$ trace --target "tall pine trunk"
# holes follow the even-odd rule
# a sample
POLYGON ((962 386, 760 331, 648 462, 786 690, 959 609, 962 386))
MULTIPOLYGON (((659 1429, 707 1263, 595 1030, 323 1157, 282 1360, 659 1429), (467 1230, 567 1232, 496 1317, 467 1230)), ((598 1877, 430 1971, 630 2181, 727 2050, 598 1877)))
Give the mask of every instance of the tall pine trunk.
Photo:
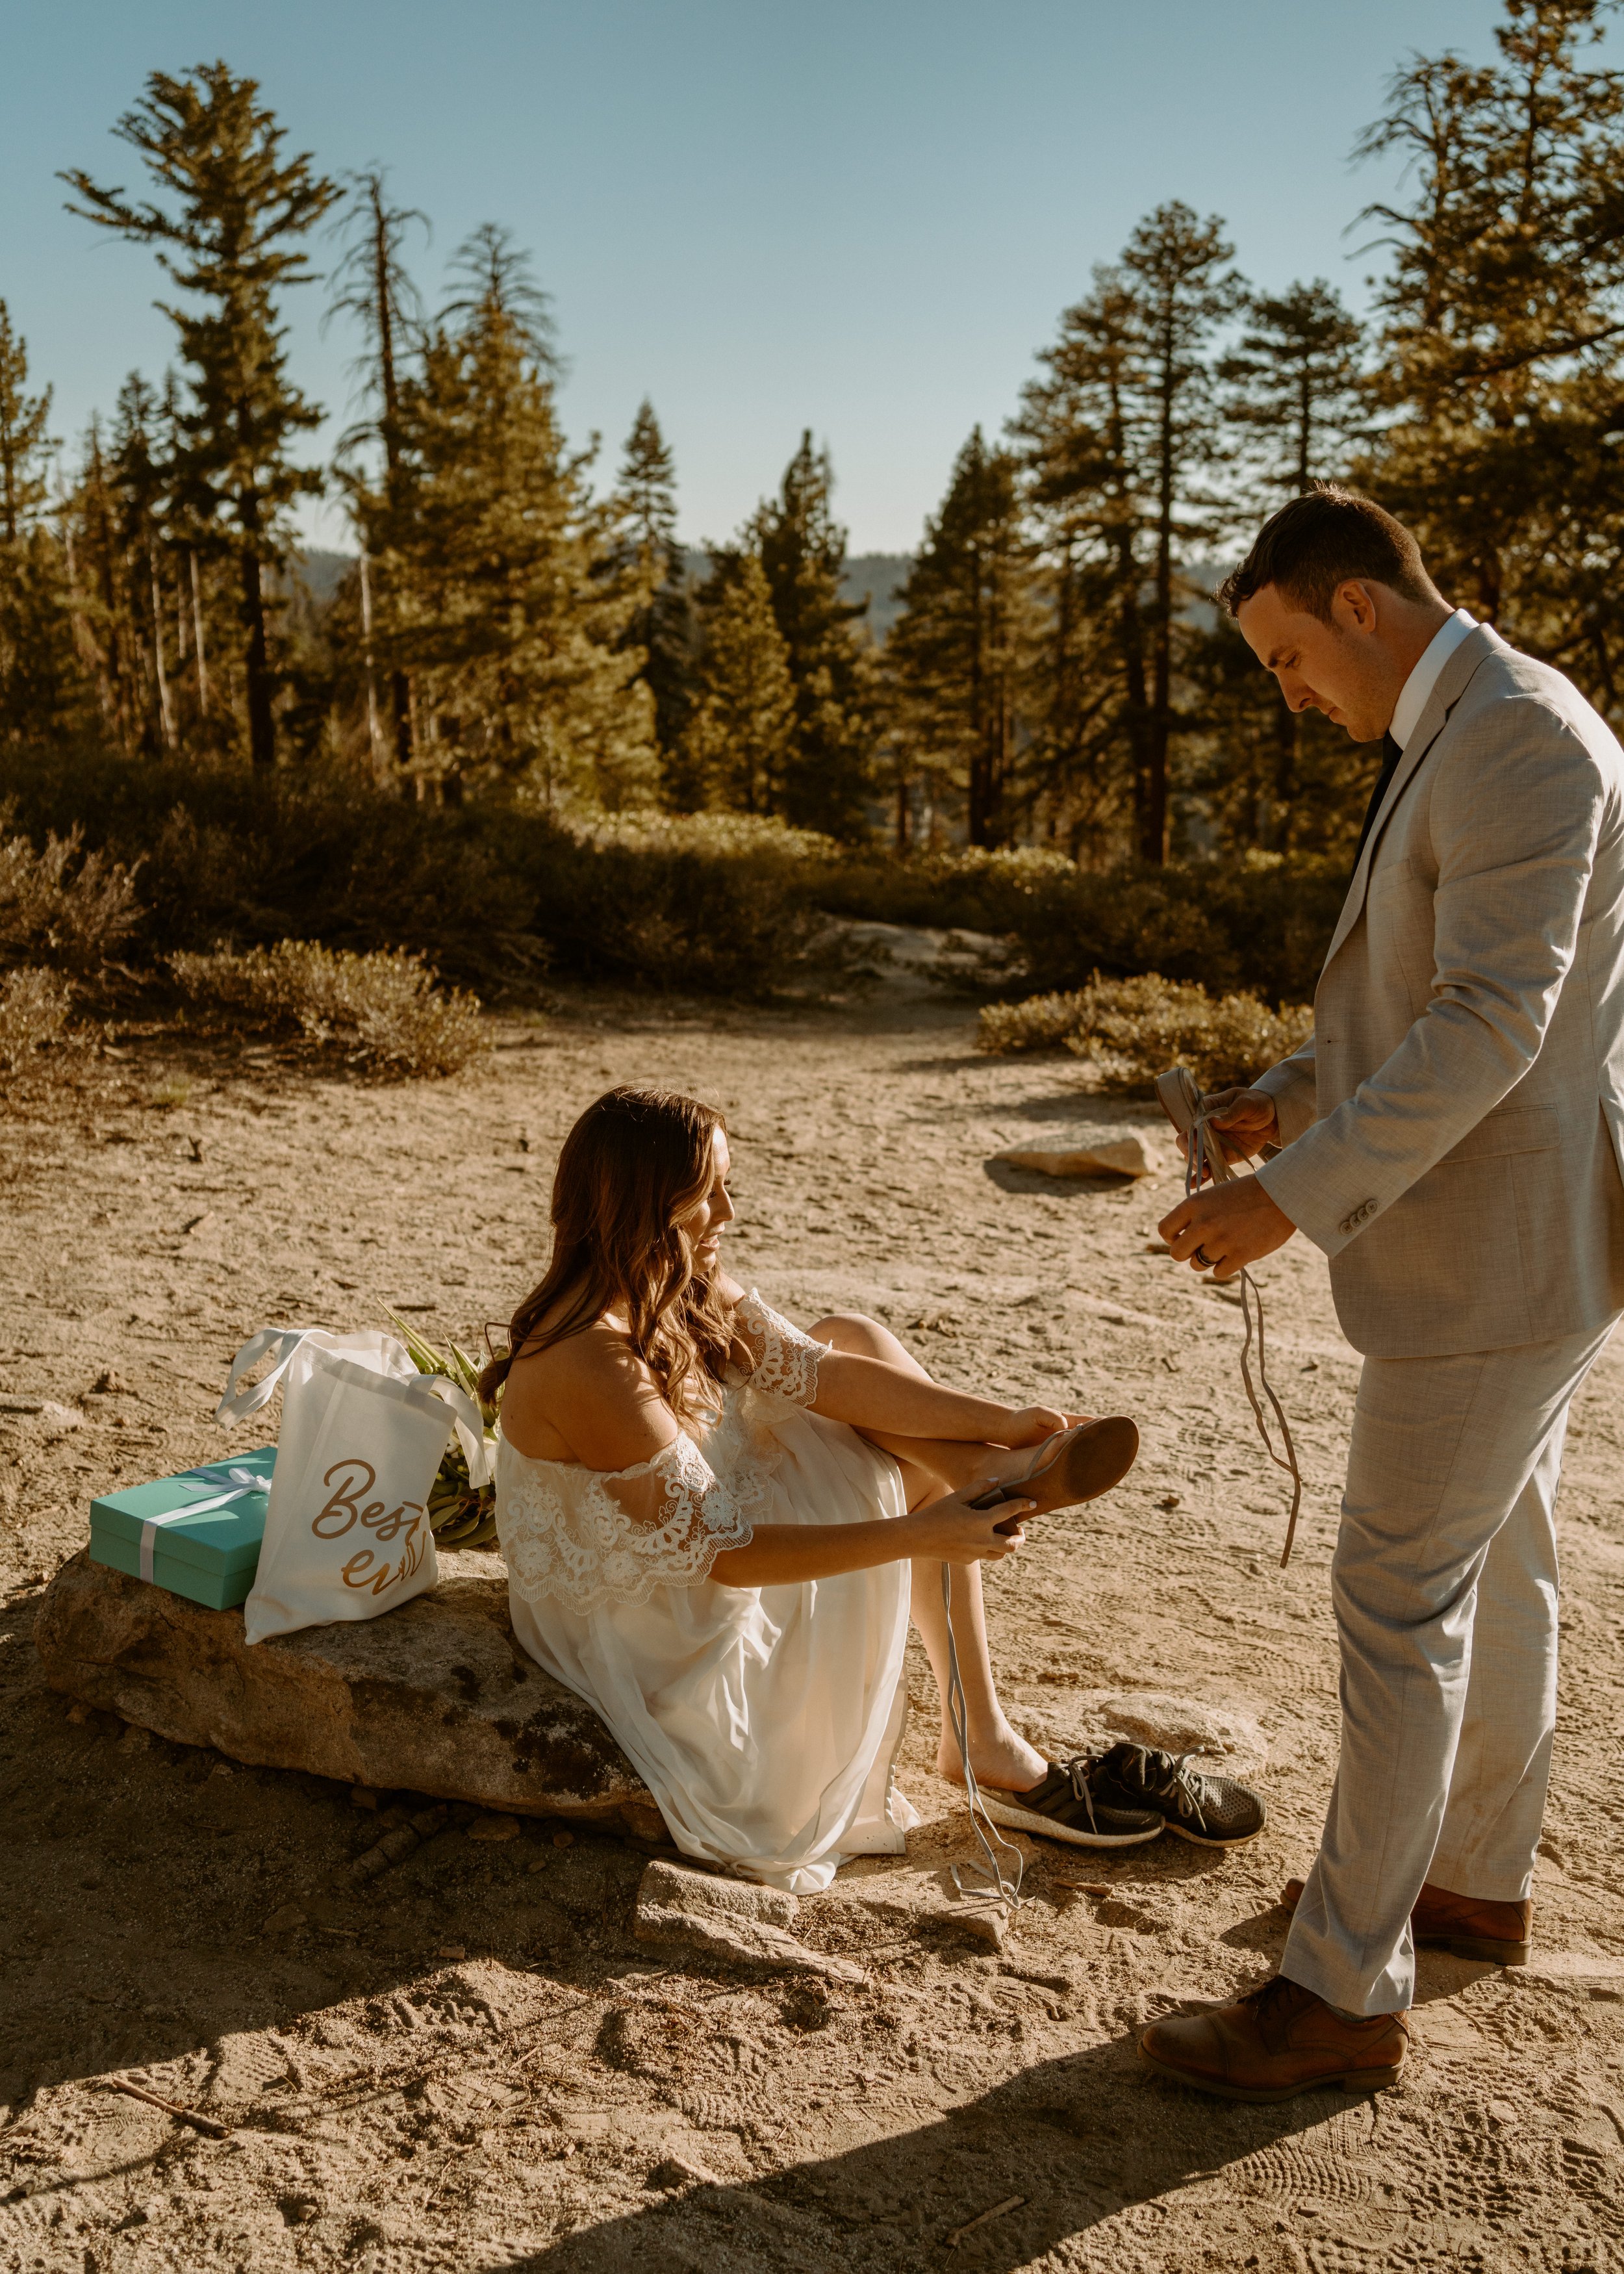
POLYGON ((242 556, 243 617, 248 637, 245 659, 245 696, 252 763, 256 770, 274 768, 275 758, 273 679, 269 663, 262 565, 257 553, 245 547, 242 556))
MULTIPOLYGON (((369 184, 372 207, 374 286, 384 414, 382 425, 388 502, 392 512, 398 510, 401 451, 398 385, 394 335, 395 313, 387 227, 380 178, 374 174, 369 184)), ((410 684, 404 670, 397 668, 390 673, 389 686, 396 764, 402 772, 410 767, 415 749, 410 684)))
POLYGON ((1175 379, 1174 344, 1169 327, 1162 340, 1158 433, 1157 528, 1154 640, 1150 718, 1148 723, 1146 781, 1139 818, 1139 858, 1156 867, 1166 862, 1168 846, 1168 765, 1170 733, 1174 445, 1173 425, 1175 379))

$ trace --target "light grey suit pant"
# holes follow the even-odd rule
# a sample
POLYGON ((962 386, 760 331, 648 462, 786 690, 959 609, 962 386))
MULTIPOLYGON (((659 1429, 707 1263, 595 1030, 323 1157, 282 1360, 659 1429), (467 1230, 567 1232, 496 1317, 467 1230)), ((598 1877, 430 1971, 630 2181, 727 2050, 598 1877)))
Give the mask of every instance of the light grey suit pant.
POLYGON ((1612 1328, 1600 1329, 1490 1353, 1365 1361, 1358 1390, 1332 1588, 1341 1646, 1342 1751, 1320 1849, 1297 1911, 1281 1967, 1286 1976, 1350 2013, 1375 2014, 1410 2007, 1416 1971, 1409 1916, 1424 1882, 1491 1901, 1514 1901, 1528 1895, 1545 1800, 1555 1719, 1559 1578, 1553 1516, 1569 1403, 1612 1328))

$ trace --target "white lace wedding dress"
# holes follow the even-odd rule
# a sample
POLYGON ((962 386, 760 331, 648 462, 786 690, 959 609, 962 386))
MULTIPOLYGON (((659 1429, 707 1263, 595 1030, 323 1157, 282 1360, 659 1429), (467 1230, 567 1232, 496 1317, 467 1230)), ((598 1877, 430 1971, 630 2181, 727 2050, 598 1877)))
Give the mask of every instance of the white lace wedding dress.
POLYGON ((651 1460, 615 1473, 528 1457, 502 1440, 496 1463, 496 1513, 515 1635, 536 1661, 596 1708, 650 1788, 680 1849, 801 1894, 827 1887, 844 1857, 902 1851, 904 1831, 919 1819, 892 1782, 906 1700, 902 1674, 909 1609, 909 1565, 905 1562, 818 1581, 750 1589, 721 1585, 709 1577, 718 1553, 748 1542, 756 1524, 814 1525, 896 1517, 905 1508, 897 1465, 846 1426, 808 1412, 823 1350, 751 1293, 737 1319, 756 1363, 750 1375, 729 1379, 717 1407, 651 1460))

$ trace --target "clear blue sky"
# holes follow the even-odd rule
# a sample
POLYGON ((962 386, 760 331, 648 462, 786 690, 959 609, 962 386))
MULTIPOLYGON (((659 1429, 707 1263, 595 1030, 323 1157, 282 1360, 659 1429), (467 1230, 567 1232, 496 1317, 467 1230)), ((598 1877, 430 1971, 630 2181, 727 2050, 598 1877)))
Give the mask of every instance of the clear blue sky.
MULTIPOLYGON (((171 352, 152 259, 64 213, 58 167, 134 185, 135 159, 109 132, 151 71, 220 56, 258 79, 291 139, 335 173, 381 159, 398 200, 431 214, 435 237, 414 259, 432 298, 453 247, 483 220, 507 222, 534 254, 571 367, 562 407, 573 439, 601 430, 611 465, 642 396, 650 395, 677 455, 682 531, 691 541, 728 534, 777 479, 804 425, 832 449, 839 507, 856 551, 910 549, 971 426, 999 427, 1059 315, 1148 208, 1172 197, 1225 216, 1245 272, 1269 286, 1323 274, 1361 303, 1372 263, 1344 229, 1388 180, 1348 158, 1394 67, 1412 49, 1491 55, 1494 0, 282 0, 249 6, 237 0, 7 0, 0 17, 0 290, 56 397, 56 432, 73 436, 135 365, 156 377, 171 352)), ((319 334, 320 287, 291 300, 294 367, 305 388, 344 424, 351 339, 319 334)))

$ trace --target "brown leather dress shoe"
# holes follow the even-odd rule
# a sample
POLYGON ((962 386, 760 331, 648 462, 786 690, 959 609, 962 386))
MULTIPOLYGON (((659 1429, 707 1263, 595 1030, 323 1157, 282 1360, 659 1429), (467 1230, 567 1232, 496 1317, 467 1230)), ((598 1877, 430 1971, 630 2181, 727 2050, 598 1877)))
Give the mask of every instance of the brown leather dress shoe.
MULTIPOLYGON (((1417 1946, 1440 1947, 1462 1957, 1499 1965, 1526 1964, 1531 1949, 1531 1901, 1494 1901, 1459 1894, 1428 1884, 1420 1890, 1410 1916, 1412 1938, 1417 1946)), ((1282 1899, 1286 1909, 1295 1911, 1305 1882, 1294 1878, 1286 1883, 1282 1899)))
POLYGON ((1387 2014, 1350 2022, 1315 1994, 1281 1976, 1239 1999, 1198 2014, 1169 2017, 1152 2025, 1140 2038, 1140 2052, 1154 2068, 1174 2080, 1210 2094, 1252 2103, 1278 2103, 1328 2085, 1362 2090, 1391 2084, 1400 2074, 1409 2043, 1408 2013, 1387 2014))

